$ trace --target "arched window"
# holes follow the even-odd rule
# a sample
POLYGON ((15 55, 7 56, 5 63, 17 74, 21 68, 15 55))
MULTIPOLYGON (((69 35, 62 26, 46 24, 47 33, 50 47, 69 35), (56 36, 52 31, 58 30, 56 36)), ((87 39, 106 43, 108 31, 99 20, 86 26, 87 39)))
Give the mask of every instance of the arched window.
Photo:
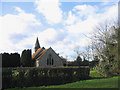
POLYGON ((49 59, 47 57, 47 65, 49 65, 49 59))
POLYGON ((53 64, 53 57, 52 59, 52 66, 53 64))
POLYGON ((47 58, 47 65, 53 65, 53 59, 50 53, 47 58))

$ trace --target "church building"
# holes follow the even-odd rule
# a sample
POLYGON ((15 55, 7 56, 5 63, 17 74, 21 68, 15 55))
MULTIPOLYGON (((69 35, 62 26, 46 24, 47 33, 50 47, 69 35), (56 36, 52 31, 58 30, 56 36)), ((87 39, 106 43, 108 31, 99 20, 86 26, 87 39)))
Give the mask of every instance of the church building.
POLYGON ((51 47, 47 49, 43 48, 45 47, 40 47, 39 41, 37 37, 37 39, 35 45, 34 51, 35 51, 32 56, 32 60, 34 60, 35 64, 36 67, 43 66, 63 66, 63 63, 61 59, 57 53, 56 55, 56 53, 51 47))

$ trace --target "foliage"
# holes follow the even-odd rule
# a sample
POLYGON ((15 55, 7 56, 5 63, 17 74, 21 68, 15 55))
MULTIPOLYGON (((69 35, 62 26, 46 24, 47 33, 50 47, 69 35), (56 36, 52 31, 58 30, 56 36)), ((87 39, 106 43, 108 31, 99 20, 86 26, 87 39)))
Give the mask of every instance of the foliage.
MULTIPOLYGON (((67 84, 61 85, 47 86, 35 87, 31 87, 25 88, 27 87, 21 88, 19 89, 22 90, 31 90, 42 89, 46 88, 44 89, 49 88, 49 89, 52 88, 52 89, 59 88, 63 88, 61 89, 66 88, 72 88, 70 89, 75 88, 81 89, 84 88, 89 88, 87 89, 93 88, 91 89, 97 88, 95 89, 100 88, 102 89, 105 88, 103 89, 107 88, 105 89, 110 88, 110 90, 118 90, 118 78, 120 78, 120 76, 116 76, 116 77, 107 78, 103 79, 97 79, 87 80, 79 81, 67 84)), ((11 89, 7 89, 10 90, 17 90, 20 88, 13 88, 11 89)))
POLYGON ((19 67, 20 65, 20 55, 17 53, 10 53, 12 54, 7 53, 3 53, 2 56, 2 67, 19 67))
POLYGON ((99 79, 87 80, 75 82, 73 83, 62 85, 54 86, 40 87, 43 88, 118 88, 118 77, 111 77, 113 78, 99 79))
POLYGON ((79 56, 77 56, 76 60, 71 63, 73 66, 81 66, 82 64, 82 58, 79 56))
POLYGON ((26 67, 31 67, 32 65, 32 61, 31 50, 27 49, 29 50, 23 50, 21 57, 21 61, 20 59, 21 63, 21 66, 26 67))
POLYGON ((82 58, 78 55, 75 61, 69 62, 68 61, 68 66, 89 66, 89 62, 88 61, 84 59, 84 61, 82 61, 82 58))
POLYGON ((19 72, 16 70, 15 69, 12 73, 12 76, 15 77, 19 75, 19 72))
POLYGON ((78 55, 75 61, 69 62, 68 61, 68 66, 91 66, 89 65, 90 63, 90 62, 84 58, 82 61, 82 58, 78 55))
POLYGON ((110 25, 110 23, 104 23, 103 25, 99 25, 97 28, 97 31, 93 36, 92 42, 93 46, 92 44, 95 53, 98 57, 99 61, 98 70, 107 76, 118 75, 120 74, 120 70, 118 68, 118 57, 120 54, 118 52, 118 44, 119 40, 118 35, 119 28, 116 23, 115 25, 114 23, 114 27, 113 25, 110 25))
POLYGON ((82 59, 79 55, 76 60, 76 64, 78 65, 82 65, 82 59))
POLYGON ((100 61, 98 57, 99 56, 94 56, 94 59, 93 60, 89 62, 89 65, 91 69, 95 68, 99 65, 99 61, 100 61))
POLYGON ((3 88, 7 88, 22 87, 38 86, 42 86, 45 85, 45 86, 49 85, 53 85, 64 84, 70 82, 81 80, 88 79, 89 77, 89 71, 90 71, 89 67, 85 67, 86 66, 82 67, 44 67, 40 68, 30 67, 26 67, 10 68, 3 68, 2 73, 3 79, 2 77, 3 88), (9 80, 8 82, 6 81, 9 80))
POLYGON ((101 73, 96 70, 92 70, 91 72, 90 70, 90 75, 89 76, 93 78, 97 77, 96 78, 102 77, 106 77, 105 76, 101 74, 101 73))
POLYGON ((81 65, 85 66, 89 66, 89 61, 88 61, 84 58, 83 64, 81 65))

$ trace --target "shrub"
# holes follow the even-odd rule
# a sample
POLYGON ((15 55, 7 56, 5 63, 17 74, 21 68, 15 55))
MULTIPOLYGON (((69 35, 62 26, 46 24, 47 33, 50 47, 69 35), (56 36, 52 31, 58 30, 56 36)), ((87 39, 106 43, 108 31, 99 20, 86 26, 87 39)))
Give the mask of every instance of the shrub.
POLYGON ((12 54, 7 53, 3 53, 2 56, 2 67, 19 67, 20 65, 20 54, 16 53, 10 53, 12 54))
POLYGON ((53 85, 62 84, 75 81, 79 80, 88 79, 89 77, 89 71, 90 71, 89 67, 85 67, 86 66, 82 67, 42 67, 38 68, 34 67, 26 67, 10 68, 4 68, 3 71, 3 76, 2 80, 3 84, 3 88, 7 88, 22 87, 39 86, 45 85, 45 86, 49 85, 53 85), (7 81, 8 79, 9 81, 9 82, 7 81))

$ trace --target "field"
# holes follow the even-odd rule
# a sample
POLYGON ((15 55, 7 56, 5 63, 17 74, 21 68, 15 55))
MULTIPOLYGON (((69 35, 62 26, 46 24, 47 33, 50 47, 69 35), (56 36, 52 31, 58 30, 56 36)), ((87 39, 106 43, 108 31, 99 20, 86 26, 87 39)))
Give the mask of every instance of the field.
MULTIPOLYGON (((118 88, 118 78, 120 78, 120 76, 116 76, 108 78, 102 77, 104 76, 100 74, 96 71, 92 71, 91 70, 90 75, 93 79, 80 81, 75 82, 62 85, 45 86, 37 87, 22 88, 22 90, 33 90, 43 88, 118 88), (97 79, 94 79, 95 78, 97 79)), ((20 89, 21 90, 20 88, 13 88, 15 89, 12 88, 11 90, 16 90, 20 89)))

